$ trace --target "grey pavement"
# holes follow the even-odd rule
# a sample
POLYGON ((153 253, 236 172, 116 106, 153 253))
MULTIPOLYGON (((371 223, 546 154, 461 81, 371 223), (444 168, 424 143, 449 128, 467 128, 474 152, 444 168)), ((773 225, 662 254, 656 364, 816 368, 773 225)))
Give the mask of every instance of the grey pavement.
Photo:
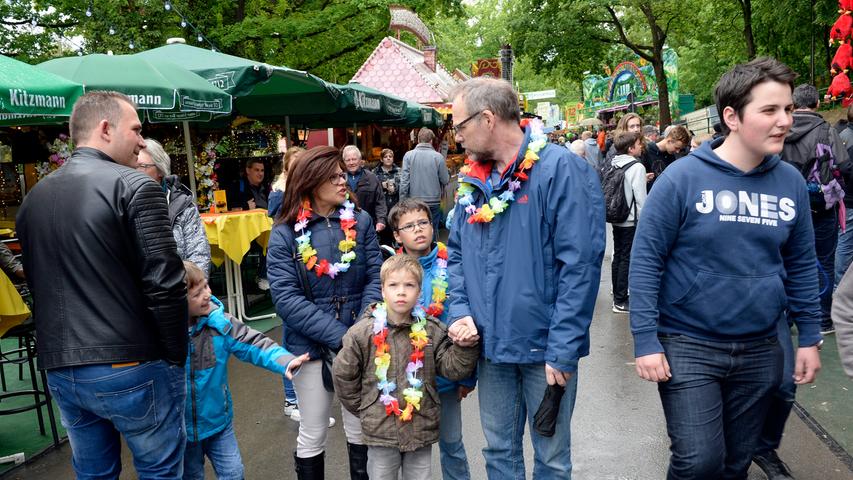
MULTIPOLYGON (((663 415, 655 385, 640 380, 634 372, 632 346, 627 315, 610 313, 609 261, 605 261, 596 312, 591 331, 591 355, 581 361, 577 401, 572 424, 574 478, 581 480, 647 480, 664 478, 668 460, 668 442, 663 415)), ((265 371, 232 359, 230 366, 230 379, 235 405, 235 428, 241 449, 248 479, 269 478, 294 478, 292 457, 298 424, 282 416, 282 387, 280 379, 265 371)), ((853 474, 796 415, 792 414, 780 452, 798 479, 849 480, 853 474)), ((476 391, 463 402, 463 426, 472 479, 486 479, 482 450, 485 443, 480 426, 476 391)), ((70 463, 70 447, 65 443, 60 449, 49 453, 29 466, 14 471, 4 478, 33 480, 74 478, 70 463)), ((326 465, 327 479, 348 479, 345 438, 340 423, 340 411, 336 402, 338 425, 330 429, 326 465)), ((122 480, 135 478, 129 453, 124 449, 122 480)), ((533 455, 529 439, 525 436, 525 460, 529 479, 532 471, 533 455)), ((440 478, 437 445, 434 449, 434 478, 440 478)), ((748 479, 757 480, 766 478, 753 466, 748 479)), ((272 338, 280 339, 280 327, 269 332, 272 338)), ((208 465, 208 478, 215 478, 208 465)))

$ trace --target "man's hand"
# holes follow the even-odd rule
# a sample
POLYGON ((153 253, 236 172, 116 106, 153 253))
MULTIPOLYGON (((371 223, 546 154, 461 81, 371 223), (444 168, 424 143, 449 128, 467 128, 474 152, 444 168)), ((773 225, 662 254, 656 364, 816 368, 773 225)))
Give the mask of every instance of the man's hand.
POLYGON ((558 370, 545 363, 545 372, 546 380, 548 385, 554 385, 555 383, 561 386, 565 387, 567 383, 571 378, 573 374, 572 372, 566 372, 558 370))
POLYGON ((465 316, 454 322, 448 330, 448 334, 453 342, 463 347, 468 347, 476 345, 479 340, 477 328, 471 316, 465 316))
POLYGON ((386 226, 385 225, 384 223, 377 223, 375 228, 377 232, 380 232, 384 230, 386 226))
POLYGON ((251 210, 256 208, 256 204, 253 198, 247 201, 248 207, 248 209, 251 210))
POLYGON ((667 382, 672 376, 669 365, 664 354, 665 353, 655 353, 635 358, 637 375, 646 380, 653 382, 667 382))
POLYGON ((476 387, 469 387, 464 385, 460 385, 457 390, 458 398, 459 402, 460 401, 468 396, 475 388, 476 387))
POLYGON ((655 173, 653 172, 651 172, 646 174, 646 181, 647 183, 652 181, 655 177, 655 173))
POLYGON ((295 358, 289 363, 285 373, 286 379, 292 380, 294 376, 303 363, 310 360, 309 354, 307 353, 295 358))
POLYGON ((812 383, 815 381, 818 372, 821 368, 821 362, 817 346, 801 347, 797 349, 793 377, 797 385, 812 383))

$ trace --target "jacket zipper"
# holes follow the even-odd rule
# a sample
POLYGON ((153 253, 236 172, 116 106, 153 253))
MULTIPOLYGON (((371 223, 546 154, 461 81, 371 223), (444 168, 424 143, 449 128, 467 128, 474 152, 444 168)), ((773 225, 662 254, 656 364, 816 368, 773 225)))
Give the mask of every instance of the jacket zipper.
POLYGON ((190 341, 190 369, 191 391, 192 418, 193 424, 193 434, 194 442, 198 442, 198 426, 197 422, 196 399, 196 386, 194 378, 194 368, 192 359, 194 352, 194 344, 190 341))

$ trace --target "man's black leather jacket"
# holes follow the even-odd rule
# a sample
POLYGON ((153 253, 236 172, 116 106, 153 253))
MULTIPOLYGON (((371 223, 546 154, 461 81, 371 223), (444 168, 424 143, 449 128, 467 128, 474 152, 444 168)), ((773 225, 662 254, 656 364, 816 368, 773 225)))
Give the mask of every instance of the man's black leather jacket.
POLYGON ((160 186, 144 174, 118 164, 100 150, 82 147, 77 149, 62 167, 39 182, 26 197, 17 215, 16 227, 23 251, 23 262, 33 299, 39 364, 46 369, 77 365, 162 360, 178 365, 184 364, 187 352, 187 305, 184 267, 178 255, 169 222, 165 197, 160 186))

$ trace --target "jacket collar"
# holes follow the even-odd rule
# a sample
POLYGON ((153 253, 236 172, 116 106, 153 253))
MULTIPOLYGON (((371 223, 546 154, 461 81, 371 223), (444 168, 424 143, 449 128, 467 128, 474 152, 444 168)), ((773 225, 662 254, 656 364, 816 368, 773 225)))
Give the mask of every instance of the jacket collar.
POLYGON ((434 244, 432 250, 426 255, 419 257, 418 259, 424 271, 427 272, 431 269, 437 257, 438 250, 438 246, 434 244))
POLYGON ((107 161, 118 164, 114 159, 102 151, 95 148, 82 146, 83 147, 77 147, 72 153, 72 157, 80 155, 88 157, 96 157, 101 160, 107 161))
POLYGON ((191 328, 190 333, 191 336, 196 336, 204 328, 208 326, 215 329, 225 335, 229 329, 230 331, 230 322, 228 322, 229 327, 224 329, 220 328, 221 326, 212 321, 213 318, 218 318, 224 316, 224 306, 215 296, 211 296, 211 302, 216 306, 207 315, 199 317, 195 325, 191 328))
POLYGON ((425 149, 435 151, 431 143, 418 143, 415 148, 416 149, 424 150, 425 149))

